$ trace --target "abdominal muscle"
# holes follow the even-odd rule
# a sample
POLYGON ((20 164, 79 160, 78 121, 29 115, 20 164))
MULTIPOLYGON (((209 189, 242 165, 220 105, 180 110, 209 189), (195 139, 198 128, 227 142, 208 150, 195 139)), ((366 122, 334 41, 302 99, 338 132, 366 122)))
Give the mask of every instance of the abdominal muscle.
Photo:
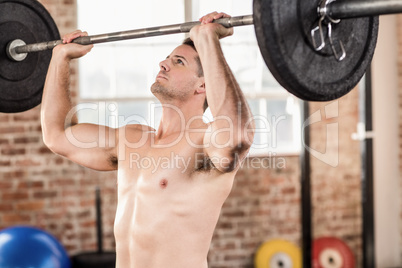
POLYGON ((231 188, 225 190, 219 189, 219 185, 208 183, 208 178, 186 178, 182 175, 174 178, 159 177, 156 173, 147 177, 141 175, 129 183, 119 180, 118 201, 115 224, 115 232, 117 259, 116 268, 123 268, 177 268, 185 267, 200 268, 206 268, 208 263, 206 259, 212 237, 220 212, 221 207, 231 188))

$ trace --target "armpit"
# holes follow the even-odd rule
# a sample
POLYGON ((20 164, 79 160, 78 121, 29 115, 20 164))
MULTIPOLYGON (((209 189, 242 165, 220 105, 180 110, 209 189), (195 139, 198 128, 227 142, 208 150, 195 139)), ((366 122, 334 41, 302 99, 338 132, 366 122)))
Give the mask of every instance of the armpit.
POLYGON ((200 155, 196 155, 195 164, 195 172, 208 172, 216 168, 211 160, 207 155, 203 154, 198 154, 200 155))
POLYGON ((109 160, 108 160, 111 166, 113 167, 117 167, 118 165, 118 159, 116 155, 110 155, 109 158, 109 160))

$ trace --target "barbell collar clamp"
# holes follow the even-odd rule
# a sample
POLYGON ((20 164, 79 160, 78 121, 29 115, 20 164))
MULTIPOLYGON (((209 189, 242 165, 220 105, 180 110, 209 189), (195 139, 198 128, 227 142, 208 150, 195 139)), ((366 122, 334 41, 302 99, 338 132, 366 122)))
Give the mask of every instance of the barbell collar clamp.
POLYGON ((7 44, 6 51, 7 56, 12 60, 16 61, 17 62, 22 61, 27 57, 28 53, 24 53, 18 52, 16 50, 17 47, 25 46, 26 44, 23 40, 19 39, 16 39, 7 44))

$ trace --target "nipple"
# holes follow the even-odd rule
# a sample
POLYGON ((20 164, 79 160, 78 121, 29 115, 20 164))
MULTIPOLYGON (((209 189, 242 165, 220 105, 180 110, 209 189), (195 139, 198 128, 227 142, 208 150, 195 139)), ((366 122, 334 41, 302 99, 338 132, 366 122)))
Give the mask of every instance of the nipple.
POLYGON ((162 189, 166 188, 168 184, 168 180, 166 179, 162 179, 159 184, 162 189))

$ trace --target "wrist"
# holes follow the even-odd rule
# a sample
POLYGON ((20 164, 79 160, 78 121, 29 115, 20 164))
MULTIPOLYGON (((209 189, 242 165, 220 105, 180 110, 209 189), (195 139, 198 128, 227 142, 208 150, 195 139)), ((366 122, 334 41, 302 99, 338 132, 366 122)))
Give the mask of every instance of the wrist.
POLYGON ((193 28, 190 32, 190 38, 192 39, 194 43, 205 41, 219 41, 219 37, 217 33, 213 27, 212 26, 211 28, 212 24, 208 24, 204 25, 200 25, 193 27, 193 28))
POLYGON ((65 49, 65 47, 62 43, 62 45, 59 45, 54 48, 53 47, 52 55, 52 59, 59 61, 69 62, 71 59, 68 55, 65 49))

